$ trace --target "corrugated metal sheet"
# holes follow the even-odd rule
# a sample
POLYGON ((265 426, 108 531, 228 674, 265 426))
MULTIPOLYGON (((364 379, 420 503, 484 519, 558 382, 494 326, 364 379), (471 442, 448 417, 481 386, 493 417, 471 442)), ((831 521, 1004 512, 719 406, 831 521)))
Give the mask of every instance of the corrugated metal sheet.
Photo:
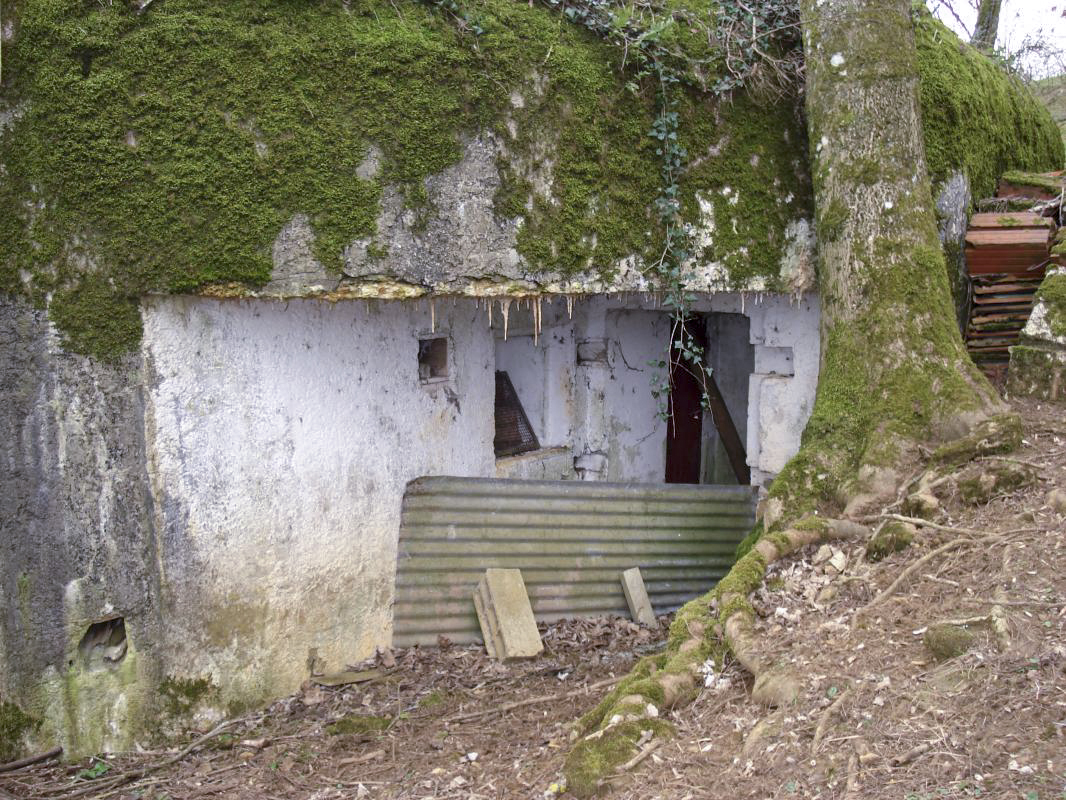
POLYGON ((711 587, 730 568, 737 543, 750 531, 754 518, 754 495, 751 487, 597 483, 573 481, 528 481, 430 476, 410 483, 404 500, 400 535, 394 614, 394 645, 433 644, 441 634, 458 643, 481 640, 471 597, 480 576, 488 567, 521 568, 537 620, 549 621, 563 617, 610 614, 629 615, 620 583, 621 571, 639 565, 656 613, 672 610, 711 587))

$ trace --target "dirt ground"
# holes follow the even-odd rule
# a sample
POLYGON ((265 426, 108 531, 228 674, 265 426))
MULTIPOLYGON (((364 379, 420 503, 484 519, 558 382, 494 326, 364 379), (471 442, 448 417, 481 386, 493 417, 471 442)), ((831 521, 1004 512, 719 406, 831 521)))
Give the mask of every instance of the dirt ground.
MULTIPOLYGON (((834 798, 1066 800, 1066 518, 1044 504, 1049 488, 1066 488, 1066 410, 1061 406, 1018 405, 1027 420, 1025 447, 1003 460, 1035 469, 1037 482, 976 506, 949 495, 935 521, 954 530, 921 529, 910 547, 873 564, 864 557, 864 541, 809 549, 771 568, 766 586, 755 598, 768 655, 797 668, 806 689, 797 705, 777 711, 752 705, 746 676, 732 663, 715 670, 696 702, 665 715, 677 728, 677 737, 649 747, 646 757, 603 787, 608 797, 647 800, 834 798), (965 653, 939 662, 926 644, 930 628, 947 621, 964 622, 965 653), (916 564, 889 598, 859 614, 880 592, 916 564), (933 551, 960 538, 965 541, 935 556, 933 551)), ((308 684, 305 690, 235 724, 185 753, 208 730, 193 732, 170 748, 68 764, 49 762, 0 776, 0 797, 59 798, 286 800, 542 798, 560 778, 574 720, 597 701, 636 659, 662 646, 665 628, 651 632, 622 619, 565 621, 544 630, 546 653, 535 661, 504 667, 472 647, 411 648, 377 659, 380 678, 333 689, 308 684)))

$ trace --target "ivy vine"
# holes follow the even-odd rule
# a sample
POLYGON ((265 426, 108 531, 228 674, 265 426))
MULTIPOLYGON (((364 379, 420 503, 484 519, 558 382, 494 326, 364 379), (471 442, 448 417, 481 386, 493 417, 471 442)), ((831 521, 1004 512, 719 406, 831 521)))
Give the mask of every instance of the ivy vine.
MULTIPOLYGON (((688 328, 694 296, 686 287, 693 251, 693 227, 684 221, 680 183, 689 156, 680 141, 679 93, 689 86, 723 100, 739 89, 756 91, 770 98, 790 92, 802 82, 803 62, 800 44, 798 0, 722 0, 692 9, 658 0, 537 0, 542 4, 622 49, 631 77, 625 86, 635 93, 650 81, 655 83, 656 115, 648 135, 657 140, 656 152, 660 159, 660 184, 657 196, 649 201, 663 233, 663 249, 658 259, 645 270, 656 278, 666 307, 670 310, 672 321, 667 354, 650 364, 658 370, 651 387, 664 421, 671 417, 670 400, 674 370, 681 368, 691 373, 702 388, 702 407, 709 408, 710 368, 703 348, 688 328)), ((422 0, 451 15, 461 29, 479 35, 484 29, 453 0, 422 0)))

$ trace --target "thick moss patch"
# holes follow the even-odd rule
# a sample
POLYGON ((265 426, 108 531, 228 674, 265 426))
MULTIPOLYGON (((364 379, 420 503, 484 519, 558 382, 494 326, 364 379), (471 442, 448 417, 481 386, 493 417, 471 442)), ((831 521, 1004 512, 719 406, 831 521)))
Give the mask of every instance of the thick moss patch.
POLYGON ((913 526, 891 520, 868 542, 865 555, 868 560, 874 562, 880 561, 892 554, 906 549, 912 542, 914 534, 913 526))
POLYGON ((975 639, 975 634, 966 627, 948 624, 938 624, 929 627, 923 638, 924 644, 937 661, 945 661, 963 654, 970 648, 975 639))
POLYGON ((22 753, 24 735, 36 729, 40 724, 38 720, 25 714, 17 705, 4 701, 0 701, 0 763, 10 762, 20 757, 22 753))
POLYGON ((1046 107, 1018 80, 1008 76, 998 65, 933 19, 928 13, 920 12, 917 16, 917 42, 921 67, 920 95, 929 171, 934 183, 945 180, 953 171, 961 169, 969 176, 974 197, 992 197, 1000 175, 1012 170, 1053 170, 1062 168, 1064 159, 1062 136, 1046 107))
MULTIPOLYGON (((280 229, 298 212, 311 219, 317 256, 328 269, 339 270, 346 243, 374 236, 384 184, 399 185, 419 219, 431 214, 423 181, 461 159, 463 137, 488 132, 503 145, 496 209, 500 217, 521 218, 517 246, 532 274, 591 272, 609 279, 625 257, 647 266, 661 250, 661 233, 649 208, 659 192, 659 160, 648 132, 653 122, 655 85, 638 81, 624 68, 624 53, 549 10, 507 0, 486 0, 476 8, 482 35, 460 32, 453 19, 413 0, 311 0, 298 4, 276 0, 166 0, 137 15, 128 4, 85 3, 80 0, 21 0, 3 13, 18 16, 14 43, 5 47, 0 107, 20 111, 0 140, 0 290, 27 295, 49 311, 71 349, 109 359, 135 346, 141 332, 136 299, 149 291, 182 292, 209 285, 260 286, 271 278, 271 246, 280 229), (381 151, 380 172, 359 169, 373 144, 381 151)), ((738 94, 726 102, 686 89, 679 105, 681 139, 691 158, 680 185, 685 217, 698 228, 695 262, 721 264, 721 287, 785 290, 779 271, 789 223, 812 213, 806 139, 795 98, 768 100, 738 94)), ((1009 166, 1041 170, 1061 164, 1062 150, 1047 112, 985 59, 924 16, 920 24, 922 93, 933 176, 964 167, 980 192, 1009 166)), ((678 25, 670 42, 704 51, 678 25)))
POLYGON ((389 717, 384 717, 357 715, 348 715, 324 727, 329 735, 360 735, 380 733, 388 729, 393 721, 389 717))
MULTIPOLYGON (((181 292, 212 284, 262 285, 271 278, 273 238, 297 212, 309 215, 317 256, 328 269, 339 270, 345 244, 374 234, 384 184, 400 185, 417 217, 431 214, 423 181, 461 159, 463 137, 488 132, 504 145, 497 213, 523 219, 517 246, 533 273, 591 271, 608 278, 626 256, 650 263, 662 240, 650 207, 659 191, 659 160, 649 133, 654 117, 654 85, 635 82, 623 67, 623 53, 551 11, 505 0, 488 0, 477 7, 482 36, 460 32, 452 19, 417 2, 315 0, 298 4, 273 0, 166 0, 137 15, 127 4, 99 4, 70 0, 23 0, 18 6, 18 36, 5 50, 1 107, 19 107, 20 115, 0 141, 0 291, 24 293, 49 307, 70 348, 102 357, 114 356, 137 343, 140 326, 135 299, 148 291, 181 292), (378 174, 359 168, 373 144, 382 152, 378 174)), ((787 223, 809 212, 802 129, 793 101, 763 107, 742 98, 721 107, 693 89, 681 100, 682 134, 694 160, 681 185, 690 222, 700 219, 697 193, 716 209, 716 226, 700 256, 729 264, 728 286, 759 276, 775 287, 787 223)))
POLYGON ((1048 319, 1053 336, 1066 336, 1066 272, 1059 271, 1048 275, 1042 283, 1037 293, 1037 297, 1046 304, 1048 311, 1048 319))

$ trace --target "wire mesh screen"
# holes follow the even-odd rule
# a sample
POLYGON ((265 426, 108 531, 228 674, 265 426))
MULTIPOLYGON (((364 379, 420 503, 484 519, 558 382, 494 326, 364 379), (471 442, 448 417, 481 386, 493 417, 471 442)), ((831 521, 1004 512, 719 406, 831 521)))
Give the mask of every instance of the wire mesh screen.
POLYGON ((497 457, 514 455, 539 449, 539 443, 531 425, 507 373, 498 370, 495 374, 495 427, 494 450, 497 457))

